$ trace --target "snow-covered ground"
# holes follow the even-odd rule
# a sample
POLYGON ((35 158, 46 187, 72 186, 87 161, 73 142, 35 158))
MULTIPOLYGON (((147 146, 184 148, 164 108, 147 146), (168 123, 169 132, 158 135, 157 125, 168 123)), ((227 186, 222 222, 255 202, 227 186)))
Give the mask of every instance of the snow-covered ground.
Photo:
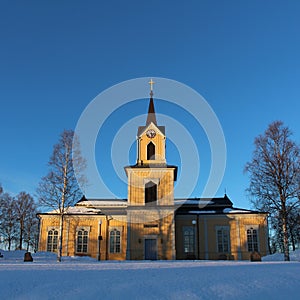
POLYGON ((89 258, 63 258, 63 262, 57 264, 55 255, 48 253, 39 253, 33 254, 33 262, 23 262, 24 252, 20 251, 9 252, 1 251, 4 255, 0 260, 0 299, 256 299, 300 299, 300 252, 292 253, 292 261, 287 263, 277 260, 283 260, 282 255, 277 255, 266 257, 263 262, 207 261, 161 261, 149 262, 145 261, 131 262, 99 262, 89 258))

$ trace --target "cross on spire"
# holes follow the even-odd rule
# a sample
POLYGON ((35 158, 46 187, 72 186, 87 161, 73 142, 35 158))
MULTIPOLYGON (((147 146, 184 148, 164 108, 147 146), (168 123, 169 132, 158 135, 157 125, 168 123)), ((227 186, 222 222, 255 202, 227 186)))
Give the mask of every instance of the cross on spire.
POLYGON ((153 84, 155 83, 152 79, 152 77, 149 82, 150 86, 150 96, 152 99, 153 95, 153 84))

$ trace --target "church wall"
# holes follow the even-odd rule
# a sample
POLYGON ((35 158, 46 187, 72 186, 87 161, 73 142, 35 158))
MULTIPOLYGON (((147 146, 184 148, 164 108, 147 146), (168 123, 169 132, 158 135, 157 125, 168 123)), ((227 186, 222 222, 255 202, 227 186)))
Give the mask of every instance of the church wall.
MULTIPOLYGON (((124 260, 126 256, 126 249, 127 229, 126 218, 118 216, 110 220, 105 216, 98 216, 68 215, 64 217, 62 253, 63 256, 90 256, 96 259, 99 257, 99 243, 98 239, 99 235, 103 238, 100 242, 100 259, 103 260, 107 259, 112 260, 124 260), (110 253, 109 248, 109 230, 113 230, 114 228, 121 229, 121 253, 110 253), (86 253, 78 253, 76 248, 77 234, 77 229, 83 229, 88 231, 88 249, 86 253)), ((39 247, 39 251, 47 251, 47 243, 48 231, 53 228, 59 230, 59 217, 51 215, 43 215, 40 224, 40 230, 43 234, 40 235, 39 247)))
POLYGON ((268 241, 267 239, 268 235, 267 214, 253 214, 248 217, 244 217, 240 216, 238 222, 239 220, 240 230, 240 235, 241 255, 241 259, 245 260, 249 259, 250 253, 247 248, 247 228, 252 227, 257 228, 258 232, 259 249, 259 253, 263 256, 267 255, 268 253, 268 241))
POLYGON ((249 260, 251 254, 248 250, 247 239, 247 228, 253 227, 258 229, 259 253, 263 256, 268 253, 267 234, 267 223, 265 214, 238 214, 216 215, 190 214, 185 215, 176 215, 176 255, 177 259, 208 259, 215 260, 219 259, 242 260, 249 260), (228 229, 230 233, 230 252, 226 253, 219 253, 217 241, 217 231, 220 227, 228 229), (185 226, 193 228, 195 235, 195 244, 192 252, 184 253, 184 247, 183 230, 185 226))
POLYGON ((157 259, 162 260, 167 260, 174 259, 174 247, 173 243, 174 235, 173 212, 172 210, 165 210, 161 211, 153 210, 129 210, 128 213, 128 218, 130 229, 130 241, 128 246, 131 260, 145 260, 145 239, 156 239, 157 249, 157 259))

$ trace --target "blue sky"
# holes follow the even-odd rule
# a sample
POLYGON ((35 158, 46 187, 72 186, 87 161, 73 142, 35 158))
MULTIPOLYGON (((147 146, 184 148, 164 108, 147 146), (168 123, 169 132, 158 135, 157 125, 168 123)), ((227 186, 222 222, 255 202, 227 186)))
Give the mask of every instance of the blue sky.
MULTIPOLYGON (((63 129, 74 129, 82 112, 92 99, 104 90, 125 80, 141 77, 161 77, 173 79, 191 87, 204 97, 217 115, 224 131, 227 148, 227 167, 218 195, 222 196, 225 190, 236 206, 250 207, 245 191, 249 179, 243 173, 244 164, 251 159, 254 138, 265 130, 270 122, 280 119, 294 132, 294 138, 298 143, 300 139, 299 108, 300 90, 300 1, 230 1, 38 1, 24 1, 0 1, 0 99, 1 103, 0 116, 1 147, 0 152, 0 182, 5 190, 14 193, 24 190, 34 194, 40 178, 47 174, 47 163, 53 147, 63 129)), ((125 188, 115 177, 108 164, 100 170, 110 178, 109 185, 119 197, 127 197, 125 188)), ((179 112, 176 107, 166 109, 164 101, 156 101, 156 111, 176 116, 184 124, 183 112, 179 112)), ((146 113, 148 103, 144 99, 131 108, 132 115, 146 113)), ((179 155, 172 143, 167 150, 169 164, 177 163, 179 155)), ((109 119, 111 123, 126 122, 126 114, 121 110, 109 119)), ((204 187, 201 178, 192 196, 200 196, 204 187)), ((197 143, 200 153, 209 152, 207 145, 201 145, 201 137, 197 143)), ((102 137, 107 142, 111 137, 108 133, 102 137)), ((134 150, 125 149, 132 157, 134 150)), ((101 156, 96 159, 101 166, 101 156)), ((176 191, 176 196, 182 196, 180 191, 176 191)), ((195 137, 202 134, 197 130, 195 137)))

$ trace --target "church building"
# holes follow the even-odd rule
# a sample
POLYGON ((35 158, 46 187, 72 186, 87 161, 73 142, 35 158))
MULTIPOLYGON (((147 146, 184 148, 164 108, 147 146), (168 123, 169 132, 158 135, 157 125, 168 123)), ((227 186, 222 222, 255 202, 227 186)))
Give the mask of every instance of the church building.
MULTIPOLYGON (((137 159, 135 165, 126 166, 125 170, 128 180, 128 199, 88 199, 84 197, 73 206, 68 208, 64 216, 62 252, 62 256, 89 256, 99 260, 183 260, 187 259, 208 260, 249 260, 254 253, 260 256, 266 255, 268 251, 268 237, 267 214, 246 209, 235 208, 226 194, 222 197, 208 198, 174 199, 174 183, 177 177, 177 166, 167 164, 166 153, 166 128, 157 123, 155 112, 152 88, 151 84, 150 98, 147 119, 144 126, 140 126, 137 130, 137 159)), ((39 213, 40 225, 39 250, 57 252, 59 235, 59 215, 55 212, 39 213)))

